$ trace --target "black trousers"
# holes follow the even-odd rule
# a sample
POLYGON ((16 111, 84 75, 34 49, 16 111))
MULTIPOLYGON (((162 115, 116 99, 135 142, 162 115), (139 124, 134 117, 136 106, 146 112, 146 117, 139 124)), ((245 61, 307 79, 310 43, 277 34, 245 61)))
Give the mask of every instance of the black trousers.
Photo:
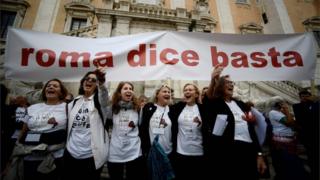
POLYGON ((70 155, 70 153, 65 148, 64 157, 64 168, 63 179, 66 180, 74 179, 81 180, 100 180, 100 176, 102 169, 102 167, 98 169, 95 168, 94 160, 93 157, 88 158, 84 159, 76 159, 70 155))
POLYGON ((143 158, 141 157, 138 158, 128 162, 122 163, 107 162, 108 168, 108 170, 111 180, 121 180, 125 179, 130 180, 142 180, 147 178, 146 164, 143 158))

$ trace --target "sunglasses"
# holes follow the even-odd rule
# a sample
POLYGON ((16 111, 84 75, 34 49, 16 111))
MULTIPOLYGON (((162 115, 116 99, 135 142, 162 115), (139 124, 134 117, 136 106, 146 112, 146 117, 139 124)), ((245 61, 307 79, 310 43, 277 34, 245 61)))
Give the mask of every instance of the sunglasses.
POLYGON ((225 80, 225 83, 228 85, 235 85, 235 82, 227 80, 225 80))
POLYGON ((96 81, 97 83, 97 79, 95 78, 87 77, 83 79, 86 81, 90 81, 95 83, 96 81))

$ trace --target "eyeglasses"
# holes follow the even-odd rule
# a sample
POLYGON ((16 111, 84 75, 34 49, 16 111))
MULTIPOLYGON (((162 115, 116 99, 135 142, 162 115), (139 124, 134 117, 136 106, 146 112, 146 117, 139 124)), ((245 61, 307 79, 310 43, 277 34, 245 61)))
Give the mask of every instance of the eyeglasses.
POLYGON ((90 81, 95 83, 96 81, 97 83, 97 79, 95 78, 87 77, 83 79, 86 81, 90 81))

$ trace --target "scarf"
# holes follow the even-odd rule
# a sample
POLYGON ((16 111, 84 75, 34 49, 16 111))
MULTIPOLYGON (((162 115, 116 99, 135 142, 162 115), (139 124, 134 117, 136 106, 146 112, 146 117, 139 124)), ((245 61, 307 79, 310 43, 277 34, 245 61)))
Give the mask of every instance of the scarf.
POLYGON ((118 105, 120 106, 120 109, 126 109, 124 110, 133 109, 133 105, 132 101, 128 102, 122 101, 123 100, 119 101, 118 105))

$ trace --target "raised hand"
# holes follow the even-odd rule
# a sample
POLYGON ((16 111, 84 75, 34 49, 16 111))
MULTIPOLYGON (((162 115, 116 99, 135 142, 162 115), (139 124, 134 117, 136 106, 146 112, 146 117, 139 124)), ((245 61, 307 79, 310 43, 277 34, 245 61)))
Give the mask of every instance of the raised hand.
POLYGON ((96 68, 95 72, 100 85, 104 84, 105 80, 106 71, 106 67, 97 66, 97 70, 96 68))
POLYGON ((219 64, 215 66, 213 71, 212 74, 212 79, 219 79, 220 76, 224 68, 222 65, 223 64, 219 64))

